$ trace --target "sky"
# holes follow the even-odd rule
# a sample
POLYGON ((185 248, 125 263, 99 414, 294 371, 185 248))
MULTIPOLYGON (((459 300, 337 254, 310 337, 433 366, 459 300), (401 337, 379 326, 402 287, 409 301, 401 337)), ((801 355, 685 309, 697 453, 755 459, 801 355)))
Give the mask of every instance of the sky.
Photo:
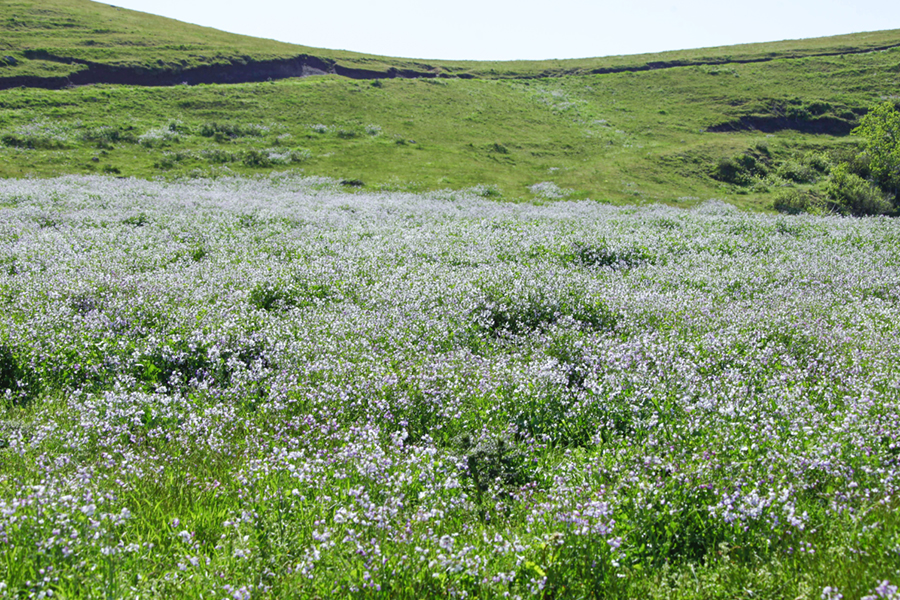
POLYGON ((716 0, 601 0, 523 0, 502 2, 494 0, 455 0, 451 3, 420 0, 333 0, 303 1, 269 0, 110 0, 115 5, 231 32, 320 48, 339 49, 397 57, 457 60, 531 60, 597 57, 815 37, 900 28, 900 0, 746 0, 739 2, 716 0))

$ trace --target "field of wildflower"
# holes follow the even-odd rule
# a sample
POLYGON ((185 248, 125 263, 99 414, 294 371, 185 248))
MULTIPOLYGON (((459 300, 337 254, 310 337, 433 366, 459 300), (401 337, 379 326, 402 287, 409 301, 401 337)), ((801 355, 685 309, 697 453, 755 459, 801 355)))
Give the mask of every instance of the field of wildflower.
POLYGON ((714 201, 691 209, 614 207, 590 201, 531 204, 499 203, 472 192, 348 193, 328 179, 276 176, 164 182, 95 177, 0 181, 0 597, 119 598, 593 597, 600 598, 899 598, 900 548, 900 231, 894 220, 751 214, 714 201))

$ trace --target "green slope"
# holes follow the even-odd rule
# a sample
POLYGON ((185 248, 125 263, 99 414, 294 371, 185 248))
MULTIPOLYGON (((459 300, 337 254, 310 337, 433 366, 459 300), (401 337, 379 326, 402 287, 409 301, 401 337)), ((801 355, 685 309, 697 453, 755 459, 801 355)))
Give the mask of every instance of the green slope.
POLYGON ((413 61, 312 49, 233 35, 82 0, 1 1, 2 55, 14 57, 0 71, 0 80, 28 75, 38 86, 55 77, 102 67, 161 83, 160 74, 227 73, 243 66, 252 70, 275 61, 317 60, 338 72, 363 68, 368 81, 333 75, 257 83, 155 87, 135 85, 92 85, 53 90, 25 86, 0 91, 0 177, 98 172, 141 177, 211 176, 302 169, 305 173, 361 181, 370 189, 473 188, 508 199, 540 198, 546 181, 563 190, 564 196, 617 202, 661 202, 690 204, 717 196, 750 208, 767 208, 780 188, 791 185, 814 190, 825 174, 810 167, 855 144, 847 134, 870 105, 897 93, 900 71, 900 31, 637 56, 542 62, 420 64, 413 61), (749 155, 766 164, 768 173, 738 185, 714 178, 720 160, 749 155), (420 72, 430 77, 375 80, 375 75, 410 75, 420 72), (432 74, 478 76, 434 78, 432 74))
POLYGON ((834 55, 886 49, 900 45, 900 30, 867 33, 803 40, 721 47, 628 56, 542 61, 421 61, 307 47, 237 35, 86 0, 0 0, 0 50, 8 59, 0 69, 0 84, 15 77, 32 77, 49 85, 99 65, 132 70, 148 76, 155 73, 179 73, 206 66, 224 67, 301 57, 318 59, 328 66, 349 75, 378 76, 410 75, 425 76, 466 76, 484 78, 515 78, 594 74, 612 71, 649 69, 662 67, 759 61, 820 55, 834 55))

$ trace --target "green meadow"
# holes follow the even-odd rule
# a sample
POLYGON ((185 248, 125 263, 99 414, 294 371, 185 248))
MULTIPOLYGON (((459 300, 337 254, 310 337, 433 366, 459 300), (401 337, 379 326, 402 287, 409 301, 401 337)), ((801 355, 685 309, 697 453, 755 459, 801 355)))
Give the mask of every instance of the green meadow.
POLYGON ((0 174, 7 177, 100 173, 142 177, 216 176, 222 174, 251 174, 273 169, 302 169, 304 173, 361 181, 375 189, 427 190, 492 185, 507 199, 530 198, 529 186, 548 180, 571 192, 569 196, 623 203, 689 203, 719 197, 749 208, 767 208, 775 189, 794 182, 774 176, 781 164, 814 153, 835 153, 854 148, 855 141, 846 135, 857 118, 900 83, 900 49, 878 53, 717 67, 684 67, 644 72, 517 80, 414 79, 354 80, 332 75, 254 84, 184 86, 153 88, 104 85, 61 90, 13 89, 0 94, 2 140, 0 174), (742 187, 713 177, 718 161, 760 148, 774 165, 772 178, 742 187), (785 121, 768 132, 739 129, 742 116, 785 121), (813 129, 818 118, 837 124, 838 135, 796 130, 813 129), (291 155, 288 165, 268 160, 270 153, 291 155), (710 128, 723 125, 738 131, 710 132, 710 128))
POLYGON ((51 70, 111 66, 148 78, 159 72, 191 73, 192 69, 308 56, 381 75, 406 69, 430 76, 355 79, 330 75, 230 85, 180 85, 164 87, 89 85, 60 89, 17 87, 0 91, 0 176, 17 177, 99 173, 147 178, 209 177, 291 170, 365 184, 369 189, 420 191, 488 186, 494 195, 510 200, 542 199, 530 189, 543 181, 556 185, 564 197, 623 203, 691 204, 716 197, 753 210, 770 209, 779 189, 820 190, 831 166, 856 150, 857 140, 848 134, 870 107, 894 96, 900 80, 900 31, 828 38, 638 56, 547 62, 413 64, 396 59, 319 50, 242 37, 85 1, 56 0, 50 3, 4 2, 2 30, 7 64, 0 67, 0 82, 31 74, 38 85, 50 84, 39 76, 48 56, 51 70), (720 163, 750 154, 764 167, 743 180, 716 174, 720 163))
POLYGON ((421 61, 311 48, 243 37, 82 0, 0 0, 0 598, 145 599, 495 598, 900 600, 900 238, 895 219, 900 201, 900 30, 657 54, 530 62, 421 61))

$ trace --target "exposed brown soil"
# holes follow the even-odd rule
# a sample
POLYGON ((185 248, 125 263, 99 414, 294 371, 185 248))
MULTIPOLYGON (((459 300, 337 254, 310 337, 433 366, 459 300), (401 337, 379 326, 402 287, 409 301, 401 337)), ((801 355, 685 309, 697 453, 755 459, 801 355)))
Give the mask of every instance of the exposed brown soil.
POLYGON ((354 79, 405 78, 428 78, 438 76, 435 72, 392 68, 385 71, 366 70, 346 67, 329 60, 307 55, 301 55, 294 58, 262 61, 245 60, 185 69, 153 69, 137 67, 120 67, 50 55, 41 51, 32 58, 85 66, 77 72, 63 77, 0 77, 0 90, 24 86, 51 89, 94 84, 116 84, 138 86, 163 86, 207 84, 228 84, 266 81, 326 74, 335 74, 354 79))
POLYGON ((855 126, 854 122, 832 117, 821 117, 809 119, 793 119, 781 116, 743 116, 743 117, 707 128, 708 132, 724 133, 736 131, 757 131, 765 133, 773 133, 785 130, 791 130, 803 133, 822 134, 837 136, 847 136, 855 126))

